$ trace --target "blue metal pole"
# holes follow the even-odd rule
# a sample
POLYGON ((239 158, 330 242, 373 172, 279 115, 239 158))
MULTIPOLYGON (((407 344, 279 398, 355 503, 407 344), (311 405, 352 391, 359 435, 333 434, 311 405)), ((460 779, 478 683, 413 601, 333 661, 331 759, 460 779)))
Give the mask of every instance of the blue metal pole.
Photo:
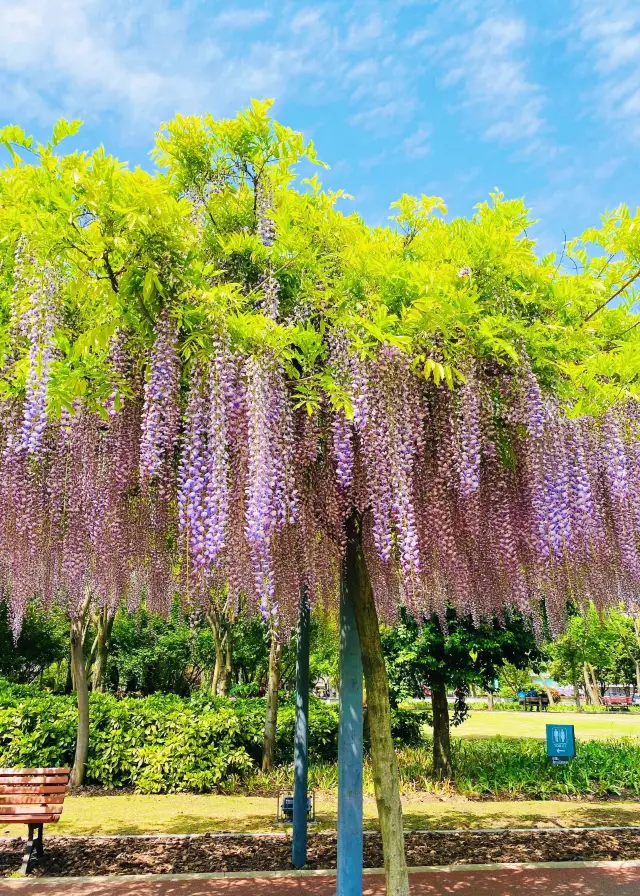
POLYGON ((308 717, 309 695, 309 616, 308 595, 303 587, 300 593, 300 605, 297 650, 296 685, 296 712, 294 746, 294 782, 292 863, 295 868, 302 868, 306 865, 307 853, 308 776, 308 717))
POLYGON ((337 851, 337 896, 362 896, 363 844, 363 791, 362 786, 363 764, 363 677, 361 652, 352 603, 343 581, 340 608, 340 707, 338 761, 338 828, 337 851))

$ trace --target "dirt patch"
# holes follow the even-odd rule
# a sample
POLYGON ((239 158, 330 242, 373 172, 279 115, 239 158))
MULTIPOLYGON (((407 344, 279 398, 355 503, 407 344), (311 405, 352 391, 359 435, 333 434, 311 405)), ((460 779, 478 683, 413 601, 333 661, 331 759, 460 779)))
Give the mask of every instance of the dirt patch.
MULTIPOLYGON (((254 837, 217 837, 210 835, 195 835, 188 837, 124 837, 117 839, 94 837, 47 837, 45 856, 34 865, 32 876, 69 876, 123 874, 285 870, 290 868, 291 843, 289 837, 266 835, 254 837)), ((640 830, 612 831, 559 831, 432 833, 407 833, 406 838, 407 861, 410 866, 513 862, 589 860, 628 860, 640 858, 640 830)), ((316 869, 336 868, 336 835, 317 833, 309 837, 308 867, 316 869)), ((0 842, 0 877, 18 870, 23 841, 15 839, 0 842)), ((379 834, 367 834, 364 839, 364 867, 381 867, 383 863, 381 842, 379 834)))

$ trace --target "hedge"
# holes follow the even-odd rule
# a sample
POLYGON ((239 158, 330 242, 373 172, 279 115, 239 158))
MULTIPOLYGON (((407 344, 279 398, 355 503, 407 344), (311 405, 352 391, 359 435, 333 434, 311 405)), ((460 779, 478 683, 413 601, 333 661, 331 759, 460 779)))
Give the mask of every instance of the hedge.
MULTIPOLYGON (((229 785, 249 777, 260 762, 266 703, 263 699, 231 700, 216 698, 201 692, 187 699, 172 695, 117 699, 113 695, 96 693, 90 695, 90 739, 86 782, 112 788, 134 786, 139 792, 158 793, 185 790, 201 792, 227 789, 229 785)), ((39 691, 34 687, 12 685, 0 682, 0 765, 19 767, 70 765, 73 761, 77 713, 74 697, 39 691)), ((337 757, 338 716, 337 707, 312 698, 309 713, 309 751, 314 761, 333 762, 337 757)), ((289 763, 292 758, 295 706, 290 701, 280 707, 275 755, 279 763, 289 763)), ((406 745, 419 743, 421 739, 421 717, 407 710, 395 710, 394 715, 394 733, 406 745)))

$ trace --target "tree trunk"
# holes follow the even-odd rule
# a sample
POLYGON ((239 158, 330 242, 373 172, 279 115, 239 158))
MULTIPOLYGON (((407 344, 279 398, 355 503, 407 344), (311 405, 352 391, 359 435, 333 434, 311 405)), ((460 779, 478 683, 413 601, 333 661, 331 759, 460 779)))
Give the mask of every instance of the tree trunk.
POLYGON ((210 685, 210 690, 213 695, 217 695, 224 664, 220 626, 218 615, 213 608, 205 614, 212 632, 214 640, 215 652, 215 663, 210 685))
POLYGON ((437 780, 447 780, 451 778, 453 773, 451 753, 449 713, 446 688, 443 684, 432 685, 433 736, 433 761, 434 775, 437 780))
POLYGON ((595 682, 595 674, 593 668, 590 663, 586 662, 585 661, 583 669, 586 690, 587 700, 592 705, 601 705, 601 699, 597 682, 595 682))
POLYGON ((262 771, 267 772, 271 771, 274 765, 275 759, 276 733, 277 725, 280 670, 281 644, 276 636, 272 635, 270 651, 267 696, 267 704, 264 733, 262 771))
POLYGON ((640 694, 640 662, 636 661, 635 663, 636 673, 636 692, 640 694))
POLYGON ((84 784, 89 742, 89 705, 88 686, 84 653, 84 648, 89 598, 78 618, 72 620, 71 629, 71 661, 73 680, 77 697, 78 717, 78 724, 75 757, 70 779, 71 785, 78 787, 84 784))
POLYGON ((97 631, 96 635, 95 654, 92 672, 92 691, 103 691, 108 655, 111 644, 111 637, 114 619, 114 614, 107 606, 100 608, 96 618, 97 631))
POLYGON ((346 583, 353 605, 356 624, 361 647, 363 668, 366 689, 373 778, 383 845, 387 896, 408 896, 408 876, 404 848, 403 823, 397 762, 391 731, 391 719, 388 683, 381 643, 379 624, 370 581, 362 546, 361 522, 353 514, 348 523, 345 568, 346 583))
POLYGON ((210 683, 210 690, 211 694, 215 696, 218 691, 218 687, 220 676, 220 663, 218 655, 216 651, 216 657, 214 667, 211 678, 210 683))
POLYGON ((493 691, 489 691, 487 692, 488 704, 488 711, 494 711, 494 695, 493 691))
POLYGON ((233 669, 232 664, 232 637, 231 626, 228 622, 225 638, 225 656, 223 672, 220 683, 220 695, 226 697, 229 693, 231 682, 233 669))
POLYGON ((576 667, 572 664, 572 681, 574 689, 574 698, 576 706, 578 712, 582 712, 582 708, 580 694, 578 677, 578 673, 576 667))

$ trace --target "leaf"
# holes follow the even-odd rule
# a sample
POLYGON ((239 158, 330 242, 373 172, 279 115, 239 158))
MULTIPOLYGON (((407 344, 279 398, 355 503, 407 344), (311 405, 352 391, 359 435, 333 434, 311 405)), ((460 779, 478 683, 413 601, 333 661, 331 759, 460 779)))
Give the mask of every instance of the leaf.
POLYGON ((56 146, 60 144, 65 138, 76 135, 83 123, 80 119, 75 119, 69 123, 65 118, 60 118, 54 126, 53 131, 51 145, 56 146))

